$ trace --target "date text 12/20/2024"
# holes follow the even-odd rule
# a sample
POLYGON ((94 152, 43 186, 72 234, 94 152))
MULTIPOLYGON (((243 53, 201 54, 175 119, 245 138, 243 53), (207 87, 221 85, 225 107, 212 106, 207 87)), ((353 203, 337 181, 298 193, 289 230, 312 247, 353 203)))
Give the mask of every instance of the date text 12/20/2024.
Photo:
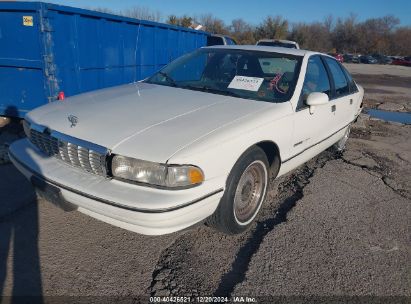
POLYGON ((257 299, 253 297, 243 296, 226 297, 204 296, 199 296, 195 297, 185 296, 158 296, 154 297, 150 297, 150 303, 257 303, 257 299))

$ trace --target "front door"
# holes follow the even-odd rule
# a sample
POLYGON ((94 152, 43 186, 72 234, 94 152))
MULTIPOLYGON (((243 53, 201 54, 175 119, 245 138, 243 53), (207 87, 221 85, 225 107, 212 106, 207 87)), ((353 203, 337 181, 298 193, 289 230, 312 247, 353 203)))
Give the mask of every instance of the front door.
POLYGON ((322 59, 319 55, 314 55, 309 58, 304 82, 299 102, 297 106, 295 115, 293 140, 291 150, 293 151, 291 155, 296 156, 311 148, 324 139, 330 134, 330 130, 335 114, 333 106, 331 103, 324 105, 316 106, 311 112, 309 106, 306 105, 306 100, 309 94, 313 92, 321 92, 326 94, 331 98, 332 86, 327 71, 322 59))

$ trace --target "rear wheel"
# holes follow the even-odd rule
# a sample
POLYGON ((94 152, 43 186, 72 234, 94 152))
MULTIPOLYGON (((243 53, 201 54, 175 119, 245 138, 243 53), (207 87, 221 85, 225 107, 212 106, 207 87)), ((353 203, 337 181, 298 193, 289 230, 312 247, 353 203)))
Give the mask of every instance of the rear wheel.
POLYGON ((255 218, 265 198, 268 184, 269 168, 267 157, 261 148, 254 146, 243 154, 234 166, 228 178, 225 192, 216 211, 208 220, 209 225, 226 234, 236 234, 244 231, 251 226, 252 222, 255 218))

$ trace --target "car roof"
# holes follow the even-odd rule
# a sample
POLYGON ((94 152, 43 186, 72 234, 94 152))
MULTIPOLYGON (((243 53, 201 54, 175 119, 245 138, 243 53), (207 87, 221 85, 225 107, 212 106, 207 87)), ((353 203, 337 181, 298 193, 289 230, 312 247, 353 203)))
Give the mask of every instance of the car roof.
POLYGON ((290 55, 301 56, 316 54, 320 54, 321 53, 305 50, 299 49, 295 49, 280 47, 267 46, 255 45, 217 45, 215 46, 203 47, 206 48, 231 49, 247 50, 252 51, 260 51, 277 53, 281 53, 290 55))
POLYGON ((228 37, 230 36, 219 34, 211 34, 210 37, 228 37))
POLYGON ((297 44, 297 42, 289 40, 275 39, 261 39, 256 43, 261 42, 279 42, 286 43, 297 44))

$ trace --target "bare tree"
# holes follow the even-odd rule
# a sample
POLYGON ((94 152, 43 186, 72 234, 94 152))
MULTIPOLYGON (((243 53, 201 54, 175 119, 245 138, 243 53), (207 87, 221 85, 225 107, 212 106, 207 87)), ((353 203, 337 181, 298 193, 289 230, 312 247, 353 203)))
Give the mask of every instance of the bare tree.
POLYGON ((375 18, 369 19, 360 24, 359 24, 357 32, 360 37, 360 42, 359 47, 363 53, 386 53, 390 51, 390 37, 394 32, 399 23, 399 19, 389 15, 384 17, 379 18, 375 18))
POLYGON ((252 26, 246 22, 242 19, 234 19, 232 22, 230 28, 229 26, 231 36, 236 40, 238 44, 255 44, 255 39, 252 26))
POLYGON ((112 10, 104 7, 97 7, 95 8, 86 8, 88 9, 99 12, 103 13, 112 14, 119 14, 112 10))
POLYGON ((316 51, 327 52, 331 51, 333 47, 331 41, 331 35, 327 26, 322 23, 317 22, 309 24, 305 23, 298 23, 293 25, 291 32, 288 38, 291 40, 297 41, 300 45, 301 48, 312 50, 316 51))
POLYGON ((225 24, 223 20, 220 19, 215 17, 211 14, 204 14, 195 19, 202 25, 205 26, 205 30, 214 33, 226 35, 229 34, 229 30, 225 24))
POLYGON ((410 56, 411 56, 411 27, 409 26, 407 27, 403 27, 397 28, 390 38, 389 49, 389 53, 393 55, 410 56))
POLYGON ((334 17, 331 15, 329 15, 325 17, 323 22, 324 26, 329 33, 331 33, 334 27, 334 17))
POLYGON ((342 52, 346 52, 348 51, 356 53, 358 48, 358 45, 360 38, 358 34, 357 20, 357 16, 352 12, 348 17, 344 19, 338 18, 334 29, 332 34, 333 44, 337 51, 342 52))
POLYGON ((154 11, 146 7, 134 6, 134 7, 127 9, 126 10, 122 12, 122 15, 132 18, 134 18, 142 20, 154 21, 158 22, 162 20, 162 17, 160 12, 158 11, 154 11))
MULTIPOLYGON (((196 17, 185 15, 181 16, 169 15, 165 23, 187 27, 191 27, 195 20, 206 28, 203 29, 209 32, 232 36, 240 44, 255 44, 256 40, 265 38, 272 39, 282 39, 287 38, 298 42, 302 48, 325 52, 333 51, 369 54, 378 53, 390 55, 410 55, 411 45, 411 27, 398 27, 400 23, 399 19, 391 15, 378 18, 371 18, 359 23, 356 15, 352 13, 347 17, 335 19, 332 15, 325 16, 323 22, 303 23, 295 23, 290 27, 288 21, 281 16, 268 16, 256 27, 251 25, 241 18, 234 19, 228 26, 220 19, 211 14, 206 14, 196 17)), ((137 6, 119 13, 129 17, 154 21, 161 21, 161 12, 137 6)), ((93 10, 105 13, 116 14, 116 12, 106 8, 98 7, 93 10)))

